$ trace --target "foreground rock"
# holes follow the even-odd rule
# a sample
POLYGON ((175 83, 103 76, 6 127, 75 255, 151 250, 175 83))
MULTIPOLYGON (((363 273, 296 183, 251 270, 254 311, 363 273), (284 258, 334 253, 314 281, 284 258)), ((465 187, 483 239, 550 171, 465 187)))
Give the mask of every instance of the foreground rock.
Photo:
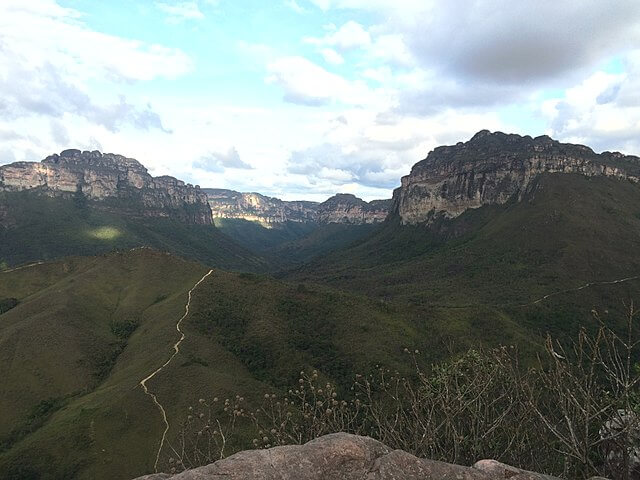
POLYGON ((341 433, 324 436, 302 445, 281 446, 265 450, 244 451, 209 465, 175 475, 157 474, 140 477, 136 480, 163 480, 169 478, 173 480, 256 480, 493 480, 510 478, 514 480, 553 480, 553 477, 523 471, 492 461, 482 461, 471 468, 418 458, 401 450, 394 450, 371 438, 341 433))

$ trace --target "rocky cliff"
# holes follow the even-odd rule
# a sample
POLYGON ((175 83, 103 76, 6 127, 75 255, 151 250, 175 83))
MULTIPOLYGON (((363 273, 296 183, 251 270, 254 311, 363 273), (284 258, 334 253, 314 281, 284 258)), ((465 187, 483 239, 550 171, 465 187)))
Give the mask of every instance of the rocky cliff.
POLYGON ((356 224, 368 224, 382 222, 387 216, 391 206, 391 200, 375 200, 370 203, 349 194, 338 194, 321 203, 306 201, 285 201, 255 193, 242 193, 230 190, 218 189, 204 189, 207 195, 212 212, 214 218, 234 218, 260 222, 267 224, 275 224, 287 222, 300 222, 326 224, 331 223, 356 224))
POLYGON ((337 194, 317 206, 317 219, 318 223, 372 224, 381 222, 385 220, 389 212, 391 205, 391 200, 375 200, 367 202, 350 194, 337 194))
POLYGON ((43 195, 69 197, 81 194, 88 200, 102 202, 121 199, 120 206, 131 212, 145 216, 160 217, 175 217, 187 223, 200 224, 211 224, 212 220, 206 194, 198 187, 169 176, 152 177, 144 166, 137 161, 120 155, 74 150, 65 150, 60 155, 54 154, 39 162, 20 162, 0 166, 0 192, 11 192, 29 190, 43 195))
POLYGON ((554 477, 522 470, 491 460, 480 460, 472 468, 419 458, 401 450, 394 450, 371 438, 341 433, 335 433, 318 438, 304 445, 295 445, 276 447, 265 450, 244 451, 209 465, 175 475, 160 473, 137 478, 139 480, 234 480, 456 480, 559 480, 554 477))
POLYGON ((393 209, 404 224, 428 223, 438 216, 456 217, 468 209, 490 204, 503 204, 512 199, 521 200, 536 177, 542 174, 571 173, 589 176, 610 176, 638 183, 640 179, 640 158, 609 152, 598 154, 586 146, 560 143, 547 136, 531 137, 483 130, 475 135, 470 141, 452 146, 437 147, 423 160, 414 165, 409 175, 402 178, 401 187, 394 192, 393 209))
POLYGON ((277 198, 270 197, 256 193, 241 193, 236 191, 223 189, 204 189, 214 218, 235 218, 242 219, 270 224, 290 221, 295 222, 315 222, 318 202, 300 201, 283 201, 277 198))

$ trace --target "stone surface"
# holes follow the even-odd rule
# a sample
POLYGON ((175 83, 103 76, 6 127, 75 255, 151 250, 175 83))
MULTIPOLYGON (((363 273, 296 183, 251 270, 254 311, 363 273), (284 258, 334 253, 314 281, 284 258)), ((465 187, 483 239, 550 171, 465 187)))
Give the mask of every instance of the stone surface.
POLYGON ((220 189, 203 189, 207 194, 212 213, 214 218, 234 218, 270 224, 289 222, 314 223, 325 224, 332 223, 355 224, 365 224, 378 223, 385 220, 391 207, 391 200, 376 200, 368 202, 349 194, 338 194, 321 203, 306 201, 285 201, 255 193, 242 193, 230 190, 220 189))
MULTIPOLYGON (((177 474, 169 478, 173 480, 362 480, 495 480, 507 478, 518 480, 549 480, 553 478, 516 469, 497 462, 484 460, 472 468, 418 458, 401 450, 393 450, 371 438, 342 433, 337 433, 324 436, 302 445, 281 446, 263 450, 244 451, 209 465, 177 474)), ((163 480, 168 478, 165 473, 140 477, 136 480, 163 480)))
POLYGON ((535 480, 560 480, 555 477, 519 469, 494 460, 480 460, 473 465, 473 468, 482 472, 492 479, 535 480))
POLYGON ((492 133, 485 130, 478 133, 468 142, 455 145, 438 147, 423 160, 414 165, 410 174, 402 178, 400 187, 394 193, 393 211, 404 224, 429 223, 439 215, 451 218, 459 215, 468 209, 490 204, 503 204, 512 199, 521 200, 533 184, 533 180, 540 174, 574 173, 589 176, 608 176, 635 182, 640 181, 640 158, 607 152, 598 155, 586 146, 560 143, 545 135, 533 139, 529 136, 509 135, 499 132, 492 133))
POLYGON ((64 150, 60 155, 52 155, 40 162, 18 162, 0 167, 0 192, 11 192, 29 190, 48 196, 72 196, 80 192, 89 200, 100 201, 114 198, 124 200, 125 204, 142 206, 142 215, 146 216, 165 217, 174 216, 187 223, 202 224, 212 224, 211 214, 206 195, 198 186, 194 186, 169 176, 152 177, 144 166, 136 160, 113 154, 103 154, 97 151, 64 150))

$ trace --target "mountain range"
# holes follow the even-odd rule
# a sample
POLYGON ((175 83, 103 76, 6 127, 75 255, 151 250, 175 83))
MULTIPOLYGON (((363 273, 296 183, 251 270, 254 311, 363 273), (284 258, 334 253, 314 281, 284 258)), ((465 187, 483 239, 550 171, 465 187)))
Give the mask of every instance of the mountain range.
POLYGON ((562 338, 597 325, 591 311, 614 328, 623 326, 623 303, 640 295, 640 158, 536 137, 481 131, 468 141, 435 149, 413 167, 389 200, 366 202, 350 195, 337 195, 324 202, 288 202, 258 194, 195 187, 170 177, 152 177, 138 161, 115 155, 68 150, 37 163, 16 163, 0 167, 0 260, 5 262, 0 281, 0 470, 17 478, 129 478, 154 471, 156 457, 164 469, 191 407, 205 396, 242 397, 255 406, 264 392, 282 392, 297 381, 300 370, 313 371, 344 389, 355 374, 366 374, 379 365, 409 375, 414 367, 406 361, 405 349, 422 352, 417 361, 429 364, 478 346, 517 345, 525 361, 533 361, 547 332, 562 338), (142 380, 166 415, 167 425, 142 380))

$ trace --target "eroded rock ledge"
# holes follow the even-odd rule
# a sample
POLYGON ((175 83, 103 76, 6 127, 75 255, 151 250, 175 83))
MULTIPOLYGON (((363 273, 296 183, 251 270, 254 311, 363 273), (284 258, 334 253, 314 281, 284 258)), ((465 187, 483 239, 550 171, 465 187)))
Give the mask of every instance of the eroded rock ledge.
POLYGON ((277 224, 287 222, 327 224, 331 223, 352 224, 358 225, 379 223, 385 220, 390 210, 391 200, 375 200, 367 202, 351 194, 338 194, 333 196, 321 203, 309 201, 287 201, 255 193, 243 193, 231 190, 221 189, 204 189, 208 196, 210 206, 214 218, 223 218, 240 219, 259 222, 265 224, 277 224))
POLYGON ((496 480, 509 478, 513 480, 554 480, 555 477, 525 471, 490 460, 479 461, 471 468, 418 458, 401 450, 393 450, 374 439, 343 433, 337 433, 324 436, 302 445, 281 446, 263 450, 244 451, 209 465, 175 475, 157 474, 140 477, 136 480, 249 480, 496 480))
POLYGON ((203 224, 211 224, 212 220, 206 194, 198 187, 169 176, 152 177, 144 166, 136 160, 115 154, 103 154, 97 151, 64 150, 60 155, 54 154, 39 162, 18 162, 0 167, 0 192, 11 192, 30 190, 48 196, 70 196, 81 192, 88 200, 101 201, 114 198, 123 200, 131 205, 141 206, 141 214, 145 216, 174 216, 188 223, 203 224))
POLYGON ((636 182, 640 181, 640 158, 616 153, 607 152, 597 154, 587 146, 561 143, 547 136, 531 137, 484 130, 475 135, 470 141, 452 146, 437 147, 423 160, 414 165, 409 175, 402 178, 401 187, 394 192, 394 210, 404 224, 428 223, 439 214, 452 219, 467 210, 489 204, 503 204, 513 198, 521 200, 536 177, 545 173, 571 173, 589 176, 607 176, 636 182))

